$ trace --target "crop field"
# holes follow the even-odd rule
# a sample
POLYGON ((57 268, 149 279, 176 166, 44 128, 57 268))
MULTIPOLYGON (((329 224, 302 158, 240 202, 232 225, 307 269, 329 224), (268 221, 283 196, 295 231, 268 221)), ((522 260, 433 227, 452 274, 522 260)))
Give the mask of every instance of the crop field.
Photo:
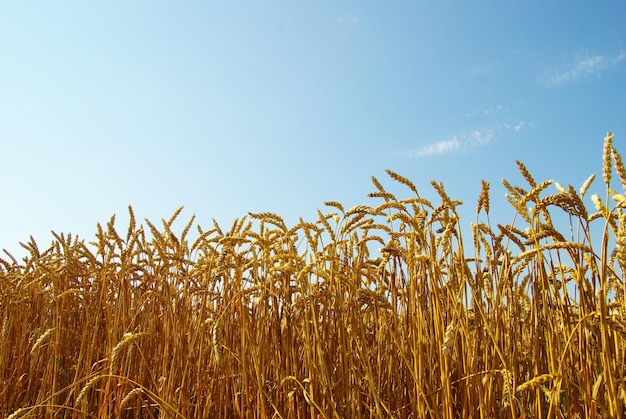
POLYGON ((368 204, 345 209, 340 202, 326 202, 317 219, 289 226, 275 213, 251 213, 226 228, 216 223, 204 230, 191 219, 179 234, 172 229, 181 209, 160 224, 138 223, 130 206, 128 230, 116 231, 114 216, 106 225, 98 225, 95 238, 88 242, 60 233, 50 248, 40 249, 34 239, 23 244, 29 255, 19 261, 6 250, 0 261, 0 417, 140 418, 600 418, 623 417, 626 391, 626 312, 623 272, 626 262, 626 169, 609 133, 604 140, 602 180, 591 177, 580 188, 535 180, 521 161, 517 165, 526 183, 518 187, 503 180, 509 202, 517 212, 515 224, 499 224, 490 220, 490 183, 483 181, 474 220, 461 221, 456 208, 462 203, 448 196, 442 184, 432 181, 439 203, 423 199, 412 181, 389 170, 387 182, 400 183, 407 196, 396 197, 376 178, 368 204), (593 181, 604 182, 605 196, 587 194, 593 181), (567 228, 558 230, 554 218, 568 219, 567 228), (461 231, 471 225, 471 235, 461 231))

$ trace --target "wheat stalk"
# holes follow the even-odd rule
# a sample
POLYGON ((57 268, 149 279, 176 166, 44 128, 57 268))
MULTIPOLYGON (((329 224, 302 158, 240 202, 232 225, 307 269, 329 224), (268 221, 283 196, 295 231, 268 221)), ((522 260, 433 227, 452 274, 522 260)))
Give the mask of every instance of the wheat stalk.
MULTIPOLYGON (((622 398, 626 325, 622 271, 626 263, 626 194, 606 188, 606 199, 589 193, 592 175, 578 191, 566 183, 555 185, 558 192, 541 197, 551 182, 535 180, 522 163, 517 164, 526 187, 503 183, 507 199, 520 215, 511 223, 491 221, 489 183, 483 180, 469 243, 463 240, 464 225, 456 210, 462 201, 450 199, 440 182, 433 182, 436 200, 421 199, 413 182, 389 169, 387 175, 407 187, 397 197, 372 178, 381 205, 344 207, 338 200, 323 203, 337 211, 289 226, 280 215, 266 211, 236 218, 224 232, 215 221, 206 232, 197 224, 196 240, 188 239, 195 216, 176 234, 174 225, 182 207, 156 227, 147 220, 143 229, 129 206, 129 229, 123 241, 114 229, 115 217, 98 227, 93 244, 86 244, 70 234, 55 234, 49 249, 39 248, 33 238, 23 246, 29 255, 18 261, 11 254, 0 261, 1 314, 0 371, 7 392, 0 389, 0 415, 14 417, 93 408, 91 414, 128 416, 229 417, 255 412, 264 417, 464 417, 479 412, 488 417, 552 417, 623 416, 622 398), (586 195, 595 212, 587 217, 586 195), (45 357, 41 350, 54 338, 45 357), (594 243, 607 244, 599 253, 594 243), (122 361, 125 350, 129 351, 129 362, 122 361)), ((608 184, 613 171, 623 184, 626 171, 609 135, 603 153, 603 176, 608 184)))
POLYGON ((516 388, 516 392, 520 393, 532 388, 540 386, 544 384, 555 380, 556 379, 555 375, 547 373, 549 374, 542 374, 535 377, 527 381, 520 385, 516 388))
POLYGON ((31 355, 35 353, 36 349, 50 336, 54 329, 53 328, 49 328, 39 337, 35 343, 30 351, 31 355))
POLYGON ((115 365, 118 357, 121 350, 135 341, 141 337, 147 335, 147 332, 129 333, 124 334, 123 339, 114 347, 112 351, 110 364, 109 371, 110 375, 113 375, 115 365))

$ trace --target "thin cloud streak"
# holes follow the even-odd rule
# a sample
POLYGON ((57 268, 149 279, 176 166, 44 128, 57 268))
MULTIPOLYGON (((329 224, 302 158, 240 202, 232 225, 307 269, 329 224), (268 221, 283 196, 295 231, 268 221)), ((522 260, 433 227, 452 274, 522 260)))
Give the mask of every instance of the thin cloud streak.
POLYGON ((543 83, 548 87, 561 85, 567 83, 591 76, 599 76, 605 71, 615 67, 626 59, 626 51, 621 51, 619 54, 609 57, 602 55, 596 55, 579 60, 573 67, 564 71, 555 72, 543 78, 543 83))
POLYGON ((415 151, 409 151, 409 157, 416 158, 428 156, 445 154, 453 152, 458 150, 462 147, 462 143, 455 137, 430 144, 421 147, 415 151))
POLYGON ((492 116, 504 110, 505 109, 503 105, 498 104, 498 105, 487 108, 472 111, 465 114, 466 119, 467 118, 473 118, 479 116, 492 116))
POLYGON ((409 158, 420 158, 462 152, 474 148, 488 145, 496 139, 499 132, 512 130, 516 132, 520 132, 527 123, 522 120, 514 124, 505 123, 492 125, 488 127, 472 130, 461 134, 455 135, 450 138, 428 144, 408 152, 409 158))

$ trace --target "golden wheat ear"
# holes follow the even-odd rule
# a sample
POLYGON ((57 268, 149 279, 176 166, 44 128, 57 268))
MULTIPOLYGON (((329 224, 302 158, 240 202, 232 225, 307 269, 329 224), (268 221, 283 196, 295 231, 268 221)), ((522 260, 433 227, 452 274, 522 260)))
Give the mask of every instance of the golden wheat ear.
POLYGON ((612 176, 625 187, 626 171, 609 131, 602 152, 606 196, 591 192, 592 174, 577 191, 570 184, 536 180, 521 162, 516 165, 524 178, 522 187, 503 180, 506 198, 520 215, 511 222, 491 222, 495 205, 488 182, 483 179, 469 246, 463 241, 462 224, 455 208, 462 202, 448 196, 441 182, 432 182, 441 203, 419 198, 415 183, 387 169, 392 182, 406 185, 395 197, 374 177, 376 205, 345 205, 337 201, 324 202, 333 212, 318 211, 313 219, 288 227, 281 216, 272 212, 253 213, 234 219, 228 231, 214 222, 206 231, 197 224, 197 238, 189 251, 186 238, 195 217, 176 235, 174 224, 183 208, 163 220, 159 230, 150 221, 138 226, 131 206, 129 229, 123 240, 114 228, 115 216, 98 226, 94 243, 87 245, 70 234, 53 234, 55 240, 48 249, 40 249, 33 239, 22 245, 28 255, 19 261, 6 250, 0 264, 0 417, 74 417, 213 417, 356 418, 559 417, 625 417, 626 309, 623 275, 626 264, 626 193, 611 189, 612 176), (557 191, 544 193, 554 183, 557 191))

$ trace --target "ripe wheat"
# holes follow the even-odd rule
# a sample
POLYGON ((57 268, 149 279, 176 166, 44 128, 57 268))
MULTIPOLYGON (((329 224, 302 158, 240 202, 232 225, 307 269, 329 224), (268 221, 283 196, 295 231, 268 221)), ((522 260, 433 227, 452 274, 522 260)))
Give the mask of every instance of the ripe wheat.
POLYGON ((410 195, 400 200, 372 176, 371 205, 357 205, 347 210, 337 200, 323 203, 335 211, 289 227, 281 216, 272 212, 252 213, 235 220, 228 231, 214 223, 190 240, 194 216, 175 234, 182 207, 160 224, 138 223, 130 206, 128 231, 119 235, 113 218, 98 227, 92 244, 68 234, 55 234, 55 242, 45 250, 32 239, 23 245, 29 255, 20 262, 7 251, 0 261, 0 315, 2 319, 0 357, 0 417, 167 417, 326 418, 361 417, 440 418, 469 417, 521 418, 526 417, 623 417, 626 335, 623 270, 626 263, 626 198, 611 187, 613 171, 622 189, 626 188, 626 171, 609 132, 602 151, 605 198, 592 191, 593 174, 579 189, 556 183, 556 194, 546 192, 553 181, 536 182, 525 165, 518 161, 518 169, 527 184, 524 188, 503 180, 508 200, 519 215, 517 223, 490 222, 490 184, 483 180, 474 225, 464 225, 457 212, 462 201, 451 199, 440 182, 430 182, 440 202, 423 199, 412 181, 388 169, 387 175, 410 195), (463 241, 463 228, 470 229, 471 239, 463 241), (564 229, 556 220, 570 220, 564 229))

